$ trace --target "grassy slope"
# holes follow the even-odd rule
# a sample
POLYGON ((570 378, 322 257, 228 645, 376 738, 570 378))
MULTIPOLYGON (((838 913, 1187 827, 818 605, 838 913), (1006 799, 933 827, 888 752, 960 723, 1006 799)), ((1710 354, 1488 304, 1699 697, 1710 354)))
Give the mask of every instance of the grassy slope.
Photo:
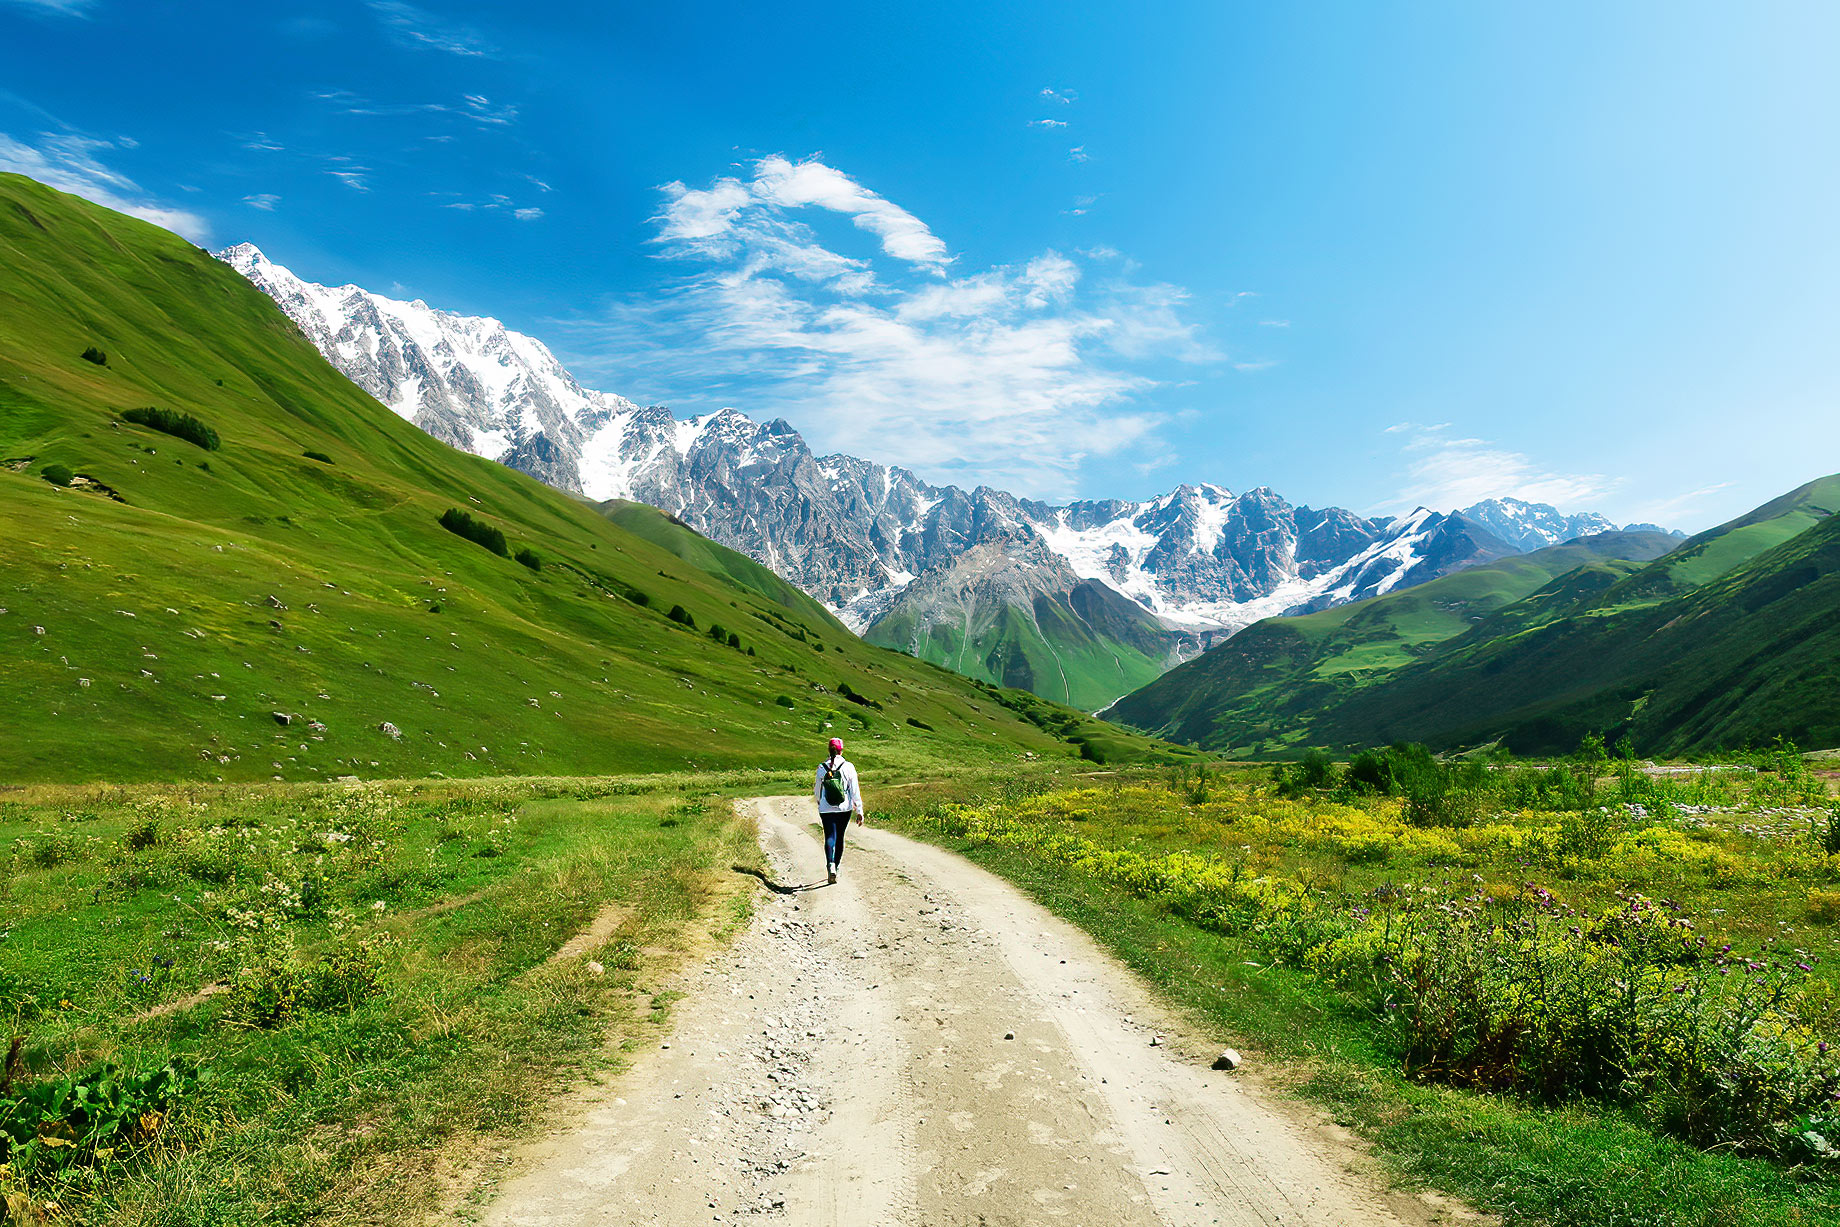
POLYGON ((899 608, 868 631, 869 641, 892 647, 909 648, 922 658, 981 680, 1030 691, 1087 711, 1102 707, 1116 697, 1159 676, 1164 670, 1162 660, 1121 639, 1102 634, 1097 624, 1079 615, 1066 600, 1054 600, 1039 597, 1030 611, 1007 604, 973 612, 967 624, 935 621, 923 631, 913 610, 899 608))
POLYGON ((271 303, 228 268, 171 234, 13 175, 0 182, 0 463, 0 536, 8 543, 0 593, 0 700, 16 733, 0 742, 0 773, 15 779, 267 778, 592 772, 801 762, 827 723, 879 738, 873 756, 896 768, 1018 752, 1073 753, 1074 748, 963 680, 856 640, 796 593, 764 594, 750 563, 708 544, 710 572, 517 472, 455 451, 395 417, 334 371, 271 303), (435 522, 446 507, 463 507, 544 556, 536 573, 448 533, 435 522), (147 404, 197 415, 223 436, 216 453, 116 419, 122 410, 147 404), (757 656, 716 646, 661 616, 674 604, 737 632, 757 656), (37 474, 54 461, 118 493, 56 488, 37 474), (836 698, 843 682, 884 705, 878 712, 836 698), (106 367, 78 357, 91 344, 109 354, 106 367))
POLYGON ((1356 696, 1316 728, 1337 742, 1407 738, 1448 746, 1500 738, 1519 753, 1567 749, 1589 730, 1630 736, 1640 752, 1670 754, 1767 741, 1778 735, 1815 747, 1840 744, 1840 517, 1829 517, 1693 591, 1648 605, 1614 603, 1621 585, 1596 606, 1519 634, 1467 639, 1384 688, 1356 696))
POLYGON ((1616 581, 1636 569, 1627 559, 1646 561, 1662 555, 1674 542, 1663 535, 1611 533, 1464 570, 1406 590, 1304 616, 1266 620, 1120 701, 1107 714, 1139 727, 1156 727, 1187 740, 1248 752, 1275 747, 1294 732, 1301 733, 1311 712, 1420 659, 1433 647, 1468 632, 1477 620, 1543 591, 1563 576, 1574 586, 1616 581))

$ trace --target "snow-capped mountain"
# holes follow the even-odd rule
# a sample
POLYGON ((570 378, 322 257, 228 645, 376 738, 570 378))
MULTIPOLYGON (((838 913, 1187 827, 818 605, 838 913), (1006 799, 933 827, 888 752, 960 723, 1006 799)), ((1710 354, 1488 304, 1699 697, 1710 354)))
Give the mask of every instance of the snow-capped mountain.
MULTIPOLYGON (((1119 656, 1115 695, 1129 688, 1126 652, 1162 668, 1263 617, 1322 608, 1415 584, 1480 561, 1612 526, 1599 516, 1565 517, 1549 507, 1497 499, 1449 516, 1422 509, 1407 517, 1369 520, 1339 508, 1295 507, 1267 488, 1235 494, 1216 485, 1184 486, 1148 502, 1086 501, 1055 507, 984 487, 933 486, 908 471, 845 455, 815 456, 802 436, 783 420, 759 423, 729 408, 691 420, 581 385, 542 343, 488 318, 468 317, 346 286, 308 283, 245 243, 219 255, 271 297, 333 364, 393 411, 454 446, 490 458, 597 501, 626 498, 665 509, 716 541, 748 554, 832 606, 859 634, 1001 680, 1019 676, 1015 652, 978 641, 977 625, 1016 641, 1002 608, 1020 610, 1036 629, 1023 639, 1119 656), (955 633, 949 660, 938 629, 954 616, 974 634, 955 633), (1146 617, 1125 612, 1096 586, 1129 599, 1146 617)), ((1021 671, 1034 679, 1070 672, 1059 657, 1021 671)), ((1055 697, 1093 694, 1093 688, 1067 683, 1055 697)))

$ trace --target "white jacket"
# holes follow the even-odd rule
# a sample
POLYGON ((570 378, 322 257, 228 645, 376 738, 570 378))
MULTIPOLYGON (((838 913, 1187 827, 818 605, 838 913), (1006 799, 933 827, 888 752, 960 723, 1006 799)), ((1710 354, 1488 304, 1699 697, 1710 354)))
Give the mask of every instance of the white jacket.
POLYGON ((840 757, 822 762, 815 772, 814 797, 820 813, 839 813, 843 812, 864 813, 856 767, 847 760, 840 757), (840 780, 845 792, 845 802, 841 805, 834 805, 824 798, 824 782, 827 764, 838 764, 840 780))

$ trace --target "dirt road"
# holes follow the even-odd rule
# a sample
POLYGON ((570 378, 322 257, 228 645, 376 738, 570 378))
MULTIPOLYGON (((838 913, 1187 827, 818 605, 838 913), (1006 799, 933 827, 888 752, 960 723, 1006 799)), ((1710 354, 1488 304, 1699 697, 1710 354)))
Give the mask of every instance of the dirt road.
POLYGON ((1457 1211, 1386 1189, 1347 1141, 1262 1096, 1252 1079, 1207 1068, 1216 1050, 1184 1037, 1138 982, 1085 937, 1000 880, 951 854, 872 827, 853 827, 841 882, 826 887, 808 797, 752 801, 776 886, 741 940, 689 975, 671 1036, 589 1104, 576 1128, 524 1149, 482 1219, 495 1226, 750 1222, 879 1227, 892 1225, 1419 1224, 1454 1221, 1457 1211))

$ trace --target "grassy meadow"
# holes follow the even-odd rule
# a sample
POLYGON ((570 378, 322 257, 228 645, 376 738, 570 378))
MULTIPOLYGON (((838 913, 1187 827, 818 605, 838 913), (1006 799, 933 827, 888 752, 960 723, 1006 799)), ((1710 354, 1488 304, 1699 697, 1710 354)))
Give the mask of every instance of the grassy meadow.
POLYGON ((1431 778, 1399 782, 1425 763, 1382 752, 1338 768, 1321 761, 1268 771, 1132 770, 1079 783, 1013 778, 968 798, 940 788, 906 792, 893 815, 904 828, 965 852, 1084 926, 1223 1040, 1293 1071, 1296 1088, 1371 1140, 1396 1171, 1521 1223, 1658 1224, 1797 1224, 1835 1221, 1840 1202, 1840 930, 1840 813, 1828 781, 1791 752, 1707 767, 1650 770, 1594 751, 1573 762, 1501 766, 1433 764, 1431 778))
POLYGON ((658 989, 668 969, 745 917, 750 896, 732 866, 758 860, 751 828, 736 818, 726 795, 761 783, 748 775, 222 788, 206 785, 14 789, 0 798, 0 1016, 15 1044, 0 1097, 0 1221, 199 1225, 259 1222, 370 1223, 404 1221, 467 1192, 466 1157, 483 1141, 528 1129, 562 1088, 663 1018, 670 999, 658 989))

